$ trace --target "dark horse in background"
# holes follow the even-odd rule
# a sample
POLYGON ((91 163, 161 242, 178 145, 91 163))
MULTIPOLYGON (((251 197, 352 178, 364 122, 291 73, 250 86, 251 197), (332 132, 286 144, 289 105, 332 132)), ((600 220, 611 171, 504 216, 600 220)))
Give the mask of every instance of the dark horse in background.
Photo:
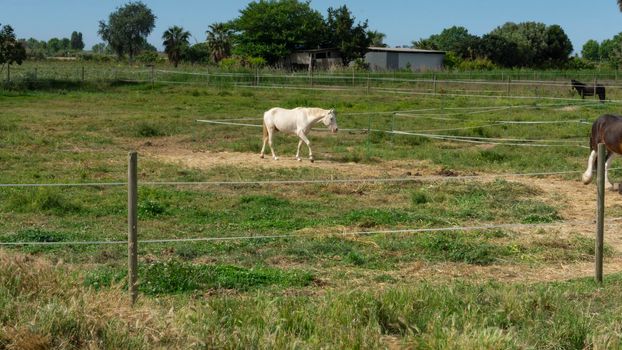
POLYGON ((591 96, 598 95, 599 99, 601 102, 605 100, 606 94, 605 88, 602 84, 598 84, 589 86, 579 81, 571 79, 572 88, 576 89, 579 94, 582 98, 582 100, 586 96, 591 96))
POLYGON ((605 186, 612 190, 614 186, 608 179, 607 172, 615 155, 622 155, 622 117, 614 115, 610 115, 606 114, 601 116, 593 123, 590 138, 590 144, 591 152, 588 161, 588 165, 587 169, 583 175, 582 180, 585 185, 591 182, 597 158, 597 148, 599 143, 604 143, 606 148, 605 167, 605 186))

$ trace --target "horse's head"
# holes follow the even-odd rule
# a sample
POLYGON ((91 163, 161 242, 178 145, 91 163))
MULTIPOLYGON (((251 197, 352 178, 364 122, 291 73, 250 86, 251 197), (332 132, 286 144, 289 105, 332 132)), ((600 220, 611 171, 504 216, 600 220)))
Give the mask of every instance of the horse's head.
POLYGON ((336 133, 338 130, 338 128, 336 120, 336 115, 334 109, 331 109, 326 115, 323 119, 323 123, 332 131, 330 132, 336 133))

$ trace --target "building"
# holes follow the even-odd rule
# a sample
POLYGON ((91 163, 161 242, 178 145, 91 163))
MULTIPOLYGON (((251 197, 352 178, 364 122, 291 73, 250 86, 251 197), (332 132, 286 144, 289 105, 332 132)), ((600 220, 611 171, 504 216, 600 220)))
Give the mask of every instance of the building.
POLYGON ((388 70, 398 70, 409 69, 413 71, 441 70, 443 66, 443 62, 445 55, 445 51, 399 48, 369 47, 365 57, 365 61, 371 70, 377 71, 388 70))
POLYGON ((305 69, 312 70, 310 69, 328 70, 336 66, 342 66, 342 61, 338 50, 333 48, 328 49, 319 49, 298 51, 291 54, 285 62, 285 66, 291 67, 295 69, 305 69))
MULTIPOLYGON (((398 70, 411 69, 412 71, 441 70, 443 66, 443 61, 445 56, 445 52, 441 51, 401 48, 369 47, 365 57, 365 61, 371 70, 377 71, 388 70, 398 70)), ((342 66, 342 60, 338 49, 332 48, 327 49, 319 49, 298 51, 291 54, 288 58, 284 60, 284 66, 295 69, 318 70, 329 70, 333 68, 342 66)))

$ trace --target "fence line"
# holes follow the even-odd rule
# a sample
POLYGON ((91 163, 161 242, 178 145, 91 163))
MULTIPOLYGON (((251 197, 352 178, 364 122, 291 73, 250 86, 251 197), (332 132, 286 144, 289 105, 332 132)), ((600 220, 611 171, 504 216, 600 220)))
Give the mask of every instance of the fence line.
MULTIPOLYGON (((526 139, 513 139, 495 138, 477 137, 457 136, 437 134, 430 134, 417 132, 413 132, 393 130, 388 130, 365 128, 356 129, 348 128, 342 128, 341 131, 375 132, 379 132, 398 135, 416 136, 449 141, 470 143, 487 144, 513 146, 550 147, 565 147, 569 145, 577 146, 583 148, 590 148, 586 146, 579 146, 574 144, 581 142, 577 140, 548 140, 526 139), (546 142, 557 143, 555 144, 536 143, 539 142, 546 142), (500 142, 502 141, 514 141, 512 142, 500 142)), ((211 124, 241 126, 261 128, 263 125, 239 123, 231 123, 223 121, 203 120, 197 120, 195 121, 211 124)))
MULTIPOLYGON (((369 75, 351 74, 336 75, 314 74, 311 76, 307 74, 303 75, 287 74, 282 75, 274 74, 250 73, 209 73, 163 70, 156 70, 156 72, 171 74, 200 76, 211 77, 235 77, 285 79, 295 79, 308 80, 312 78, 316 80, 346 80, 371 81, 411 83, 442 84, 460 84, 489 85, 499 85, 503 86, 522 85, 527 86, 536 84, 540 86, 563 87, 571 87, 571 84, 558 82, 555 80, 541 80, 519 79, 488 80, 476 79, 446 79, 424 78, 405 78, 383 77, 374 77, 369 75)), ((622 88, 622 85, 616 84, 600 84, 607 88, 622 88)), ((567 81, 570 78, 562 78, 567 81)), ((588 86, 591 81, 587 82, 588 86)))
POLYGON ((17 183, 11 184, 0 184, 0 188, 5 187, 108 187, 125 186, 128 184, 125 182, 109 182, 105 183, 47 183, 43 184, 27 183, 21 184, 17 183))
MULTIPOLYGON (((411 182, 436 181, 457 181, 477 179, 502 178, 544 176, 574 174, 583 173, 583 170, 570 170, 568 171, 542 172, 524 173, 505 173, 477 175, 449 176, 421 176, 389 178, 337 179, 297 180, 275 180, 221 181, 140 181, 138 185, 155 186, 216 186, 239 185, 269 185, 300 184, 338 184, 361 183, 388 183, 411 182)), ((101 187, 112 184, 115 186, 128 186, 124 181, 117 183, 87 183, 83 184, 79 183, 39 184, 32 183, 26 184, 0 184, 0 187, 8 188, 13 187, 76 187, 101 187)), ((621 170, 622 168, 610 168, 610 170, 621 170)))
MULTIPOLYGON (((508 95, 503 91, 498 91, 499 94, 493 95, 487 95, 463 93, 433 92, 422 92, 411 89, 388 88, 376 87, 367 87, 367 90, 386 93, 403 94, 408 94, 424 96, 438 96, 461 97, 493 98, 518 99, 530 99, 560 101, 579 101, 575 98, 571 98, 544 96, 532 96, 508 95)), ((320 91, 352 91, 352 86, 341 86, 335 85, 325 86, 317 85, 313 87, 307 87, 296 85, 278 84, 280 85, 271 84, 259 85, 233 82, 233 86, 258 89, 286 89, 297 90, 320 91)), ((185 85, 209 85, 210 83, 206 81, 184 81, 158 80, 116 79, 123 82, 148 83, 154 82, 159 83, 185 85)), ((607 99, 603 102, 618 104, 622 103, 622 100, 607 99)))
MULTIPOLYGON (((496 224, 473 226, 455 226, 435 228, 421 228, 367 231, 335 232, 321 235, 299 234, 263 235, 222 237, 173 238, 169 239, 154 239, 138 240, 138 243, 143 244, 180 243, 191 242, 208 242, 231 241, 272 239, 286 239, 290 238, 303 239, 312 239, 324 237, 334 237, 361 236, 381 234, 405 234, 439 232, 468 231, 504 229, 513 229, 536 228, 567 226, 595 225, 594 219, 589 221, 564 221, 551 223, 529 224, 496 224)), ((119 240, 117 241, 69 241, 47 242, 30 242, 26 241, 16 242, 0 242, 0 246, 57 246, 80 245, 124 245, 128 244, 128 240, 119 240)), ((621 218, 613 218, 605 221, 606 224, 611 225, 619 223, 621 218)))

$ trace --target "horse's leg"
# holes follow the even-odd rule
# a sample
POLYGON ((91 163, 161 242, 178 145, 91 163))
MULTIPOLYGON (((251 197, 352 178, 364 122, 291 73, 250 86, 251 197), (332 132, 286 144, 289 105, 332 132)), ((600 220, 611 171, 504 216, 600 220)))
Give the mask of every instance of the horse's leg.
POLYGON ((263 143, 262 148, 260 154, 260 158, 262 158, 263 160, 264 157, 266 145, 268 141, 268 134, 266 131, 263 136, 263 143))
POLYGON ((314 162, 314 159, 310 145, 310 141, 309 140, 306 136, 304 132, 305 131, 299 131, 298 134, 299 138, 303 141, 304 141, 308 148, 309 152, 309 158, 311 162, 314 162))
POLYGON ((297 161, 301 161, 300 154, 300 149, 303 142, 302 139, 300 139, 297 148, 296 157, 295 157, 297 161))
POLYGON ((268 142, 271 152, 272 156, 274 160, 278 160, 278 158, 275 153, 273 147, 273 143, 272 141, 274 132, 275 131, 270 128, 268 128, 268 142))
POLYGON ((608 189, 613 190, 614 186, 610 181, 608 177, 608 170, 610 167, 612 161, 615 156, 615 153, 611 152, 607 152, 605 164, 605 185, 608 189))
POLYGON ((588 159, 588 162, 587 169, 584 173, 582 177, 582 182, 587 185, 591 182, 593 176, 593 172, 594 166, 596 160, 597 154, 595 150, 592 150, 588 159))

